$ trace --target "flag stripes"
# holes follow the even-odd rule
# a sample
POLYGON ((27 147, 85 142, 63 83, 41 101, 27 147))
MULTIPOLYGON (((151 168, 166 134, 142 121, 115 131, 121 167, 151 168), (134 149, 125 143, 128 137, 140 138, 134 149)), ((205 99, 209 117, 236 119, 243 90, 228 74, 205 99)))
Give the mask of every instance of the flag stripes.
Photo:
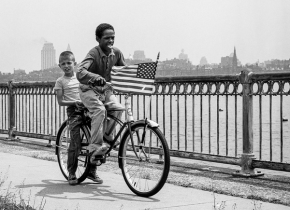
POLYGON ((115 91, 125 93, 135 93, 148 94, 152 94, 154 91, 154 87, 155 87, 154 83, 156 68, 156 64, 154 63, 141 63, 143 64, 134 65, 119 67, 113 67, 111 74, 111 82, 115 91))

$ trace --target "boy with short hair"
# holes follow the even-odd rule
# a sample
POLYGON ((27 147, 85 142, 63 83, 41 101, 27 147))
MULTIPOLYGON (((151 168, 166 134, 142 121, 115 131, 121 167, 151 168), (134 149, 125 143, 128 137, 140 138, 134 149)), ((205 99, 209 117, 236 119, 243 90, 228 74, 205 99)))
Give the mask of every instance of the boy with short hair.
MULTIPOLYGON (((68 117, 71 140, 68 150, 67 170, 69 171, 68 181, 70 185, 74 185, 79 184, 75 174, 78 164, 78 156, 81 149, 80 125, 82 122, 81 115, 84 108, 79 96, 79 83, 75 75, 74 70, 76 64, 74 54, 69 51, 65 51, 60 54, 59 61, 59 66, 65 74, 56 80, 56 83, 54 89, 56 91, 58 104, 61 106, 67 106, 67 113, 68 117)), ((95 181, 98 183, 102 183, 102 179, 96 179, 99 177, 95 174, 91 176, 91 172, 88 177, 93 176, 95 181)), ((95 166, 92 166, 92 171, 96 171, 95 166)))
POLYGON ((126 66, 122 52, 117 47, 113 47, 115 36, 114 28, 110 24, 102 23, 96 29, 95 33, 96 39, 99 45, 90 50, 85 58, 78 67, 77 78, 81 84, 80 85, 80 98, 89 111, 92 119, 91 140, 89 147, 89 151, 91 154, 91 160, 94 160, 94 157, 98 155, 103 155, 108 149, 108 144, 103 142, 103 137, 110 145, 113 138, 112 134, 116 124, 112 122, 105 123, 106 111, 104 104, 110 104, 110 106, 116 108, 121 111, 116 111, 111 114, 120 119, 123 107, 112 92, 107 89, 108 87, 105 82, 111 82, 111 71, 113 66, 126 66), (106 96, 101 98, 100 95, 106 96), (91 83, 94 87, 92 89, 91 83))

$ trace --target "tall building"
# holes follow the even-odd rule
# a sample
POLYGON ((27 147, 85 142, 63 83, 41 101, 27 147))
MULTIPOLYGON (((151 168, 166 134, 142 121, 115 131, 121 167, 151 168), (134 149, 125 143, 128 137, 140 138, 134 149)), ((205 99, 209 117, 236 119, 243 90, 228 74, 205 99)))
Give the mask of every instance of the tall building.
POLYGON ((68 51, 72 52, 69 44, 68 43, 67 50, 68 51))
POLYGON ((179 55, 179 59, 182 60, 188 60, 188 55, 184 53, 184 50, 182 49, 180 54, 179 55))
POLYGON ((136 50, 135 52, 134 50, 133 59, 136 60, 145 60, 145 55, 144 51, 140 50, 136 50))
POLYGON ((48 43, 48 42, 44 44, 42 49, 41 52, 41 68, 42 70, 45 69, 52 67, 56 65, 56 59, 55 50, 52 43, 48 43))

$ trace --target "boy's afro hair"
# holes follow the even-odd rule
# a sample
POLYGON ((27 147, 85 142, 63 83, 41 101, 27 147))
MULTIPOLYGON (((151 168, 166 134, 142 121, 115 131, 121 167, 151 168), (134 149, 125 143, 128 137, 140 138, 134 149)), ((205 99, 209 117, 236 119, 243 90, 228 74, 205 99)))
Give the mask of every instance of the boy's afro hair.
POLYGON ((103 23, 99 25, 96 29, 95 33, 96 37, 101 38, 103 36, 103 32, 108 29, 112 29, 114 32, 114 29, 112 25, 105 23, 103 23))

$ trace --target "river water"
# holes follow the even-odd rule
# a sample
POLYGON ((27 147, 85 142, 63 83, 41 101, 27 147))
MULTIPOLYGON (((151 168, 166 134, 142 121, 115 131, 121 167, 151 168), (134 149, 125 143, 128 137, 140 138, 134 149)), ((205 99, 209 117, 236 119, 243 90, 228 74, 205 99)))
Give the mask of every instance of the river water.
MULTIPOLYGON (((132 102, 133 114, 136 119, 144 119, 144 106, 146 116, 159 123, 162 133, 163 131, 171 149, 190 151, 231 156, 234 157, 242 154, 242 97, 237 95, 236 100, 237 110, 235 110, 235 96, 228 96, 228 135, 226 132, 226 96, 219 96, 219 110, 217 110, 217 96, 210 96, 211 101, 209 104, 209 96, 192 96, 190 95, 185 98, 184 96, 164 96, 160 95, 157 97, 152 95, 151 104, 151 112, 149 108, 149 100, 148 96, 143 103, 143 96, 139 96, 139 105, 137 102, 137 96, 133 97, 132 102), (235 127, 235 111, 237 114, 237 124, 235 127), (217 114, 219 114, 219 130, 218 125, 217 114), (179 118, 177 111, 179 105, 179 118), (165 105, 163 108, 163 99, 165 105), (194 106, 192 105, 194 100, 194 106)), ((290 100, 288 96, 283 96, 283 118, 289 120, 281 123, 280 118, 280 96, 272 96, 272 124, 270 124, 270 96, 262 96, 262 135, 260 138, 259 105, 259 97, 254 95, 253 108, 253 126, 254 152, 257 158, 263 160, 270 160, 270 140, 272 137, 272 161, 280 162, 282 153, 283 162, 290 162, 290 134, 290 112, 289 105, 290 100), (270 125, 272 125, 272 132, 270 132, 270 125), (281 136, 281 128, 284 130, 281 136)), ((17 120, 16 125, 18 131, 27 131, 36 133, 49 134, 55 135, 61 123, 66 117, 64 107, 59 107, 55 101, 55 97, 47 96, 41 98, 34 96, 27 99, 17 96, 16 105, 17 120)), ((8 119, 3 115, 0 124, 0 129, 7 129, 8 119)), ((3 101, 3 96, 1 96, 0 110, 8 112, 7 107, 3 101)), ((121 103, 124 104, 124 99, 121 97, 121 103)))

